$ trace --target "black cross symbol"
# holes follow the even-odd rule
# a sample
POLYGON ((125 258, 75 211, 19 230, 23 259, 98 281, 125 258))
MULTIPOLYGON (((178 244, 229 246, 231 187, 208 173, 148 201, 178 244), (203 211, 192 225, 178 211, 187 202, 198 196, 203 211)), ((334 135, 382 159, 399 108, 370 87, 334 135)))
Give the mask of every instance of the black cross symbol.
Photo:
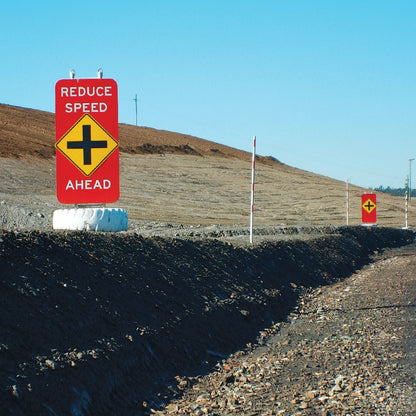
POLYGON ((103 140, 93 141, 91 139, 91 125, 83 125, 83 137, 82 141, 67 141, 67 149, 83 149, 84 165, 91 165, 91 150, 94 148, 107 148, 107 141, 103 140))
POLYGON ((373 207, 375 207, 374 203, 373 205, 372 203, 369 199, 367 202, 368 203, 364 205, 365 209, 366 207, 369 213, 373 207))

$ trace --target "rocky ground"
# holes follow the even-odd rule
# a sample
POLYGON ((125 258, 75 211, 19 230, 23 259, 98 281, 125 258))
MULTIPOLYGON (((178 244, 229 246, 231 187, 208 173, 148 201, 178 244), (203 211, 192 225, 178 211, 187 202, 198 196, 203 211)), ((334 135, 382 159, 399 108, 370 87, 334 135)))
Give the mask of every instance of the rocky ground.
POLYGON ((320 410, 332 414, 392 414, 389 409, 401 410, 403 414, 412 414, 413 380, 402 369, 408 358, 404 349, 413 339, 405 336, 414 313, 414 253, 392 255, 374 263, 374 270, 387 273, 379 277, 364 270, 348 280, 342 281, 371 260, 369 256, 385 247, 400 246, 413 241, 413 232, 392 229, 353 227, 342 227, 316 238, 268 241, 251 246, 234 246, 231 242, 195 237, 145 237, 135 232, 117 234, 38 231, 4 231, 0 232, 1 308, 2 325, 0 336, 0 413, 6 415, 99 415, 198 414, 315 414, 320 410), (397 264, 403 269, 389 268, 397 264), (389 286, 378 283, 385 280, 389 286))
POLYGON ((284 323, 279 323, 267 331, 262 331, 258 344, 235 354, 219 363, 216 371, 205 377, 198 377, 189 387, 182 380, 184 393, 183 397, 170 403, 161 411, 154 414, 185 415, 411 415, 416 414, 416 351, 414 343, 416 336, 415 314, 416 302, 416 246, 412 246, 399 250, 390 250, 373 258, 373 263, 346 279, 332 286, 310 290, 301 297, 296 308, 284 323))

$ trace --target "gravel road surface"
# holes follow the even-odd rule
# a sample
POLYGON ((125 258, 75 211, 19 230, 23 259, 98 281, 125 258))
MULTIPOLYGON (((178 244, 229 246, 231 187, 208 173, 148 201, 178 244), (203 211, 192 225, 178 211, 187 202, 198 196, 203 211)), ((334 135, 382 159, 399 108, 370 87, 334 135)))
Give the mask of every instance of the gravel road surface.
POLYGON ((295 311, 290 314, 286 322, 278 324, 269 331, 263 331, 258 344, 236 354, 218 364, 216 372, 184 384, 184 397, 172 402, 162 411, 154 413, 162 415, 375 415, 416 415, 416 245, 389 251, 374 257, 374 262, 343 281, 334 285, 312 290, 301 297, 295 311))

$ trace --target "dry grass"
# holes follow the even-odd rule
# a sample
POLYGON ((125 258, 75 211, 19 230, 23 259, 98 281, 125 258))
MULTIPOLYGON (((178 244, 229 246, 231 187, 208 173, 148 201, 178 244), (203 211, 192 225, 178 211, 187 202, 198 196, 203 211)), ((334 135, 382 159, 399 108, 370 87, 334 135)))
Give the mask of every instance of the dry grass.
MULTIPOLYGON (((116 206, 127 209, 130 220, 141 222, 154 221, 181 224, 210 224, 245 225, 249 224, 251 177, 251 155, 246 152, 190 136, 141 127, 120 125, 120 138, 121 148, 120 165, 121 197, 116 206)), ((55 197, 54 126, 54 114, 0 104, 0 198, 19 206, 33 205, 46 207, 51 210, 61 207, 55 197)), ((346 200, 345 183, 288 166, 268 158, 260 157, 256 166, 255 207, 255 225, 344 225, 346 221, 346 200)), ((402 227, 404 223, 404 199, 377 193, 378 225, 383 226, 402 227)), ((361 194, 366 190, 351 185, 350 190, 350 225, 361 224, 361 194)), ((416 215, 416 211, 410 206, 409 213, 409 226, 416 215)))

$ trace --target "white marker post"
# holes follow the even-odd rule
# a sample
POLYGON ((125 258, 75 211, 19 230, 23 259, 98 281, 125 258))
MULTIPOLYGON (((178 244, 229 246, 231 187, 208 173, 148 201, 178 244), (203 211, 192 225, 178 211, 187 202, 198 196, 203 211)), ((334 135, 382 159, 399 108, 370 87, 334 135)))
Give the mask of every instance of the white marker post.
POLYGON ((252 161, 252 165, 251 186, 251 201, 250 222, 250 244, 254 243, 253 242, 253 224, 254 204, 254 194, 255 174, 255 160, 256 136, 253 136, 253 144, 252 161))
POLYGON ((348 227, 349 223, 349 181, 347 177, 346 184, 346 224, 348 227))
POLYGON ((408 193, 406 190, 405 197, 405 224, 404 229, 408 229, 408 193))

